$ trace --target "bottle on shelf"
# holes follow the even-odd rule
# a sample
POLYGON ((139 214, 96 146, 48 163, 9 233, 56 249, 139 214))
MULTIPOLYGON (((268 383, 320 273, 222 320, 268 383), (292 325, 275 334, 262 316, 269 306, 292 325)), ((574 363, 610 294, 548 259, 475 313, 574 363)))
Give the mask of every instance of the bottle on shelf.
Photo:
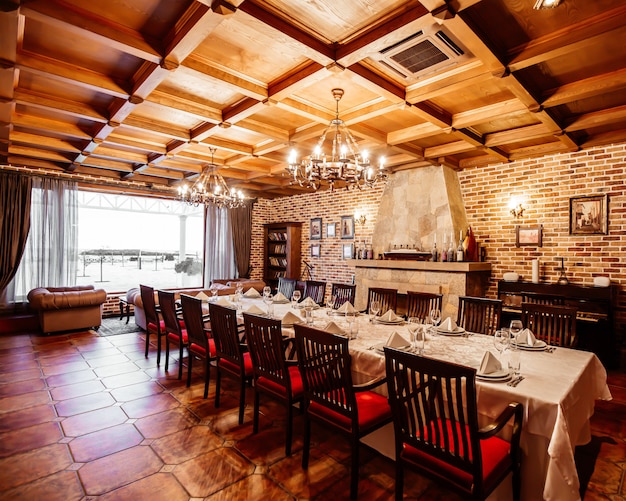
POLYGON ((444 240, 441 252, 440 259, 441 262, 446 262, 448 259, 448 255, 446 238, 444 234, 444 240))
POLYGON ((436 241, 435 242, 434 240, 432 249, 431 258, 432 262, 437 262, 438 260, 438 253, 436 241))
POLYGON ((464 252, 463 243, 462 230, 460 230, 459 237, 459 242, 456 253, 456 262, 460 262, 464 261, 464 252))
POLYGON ((451 232, 448 250, 447 252, 448 256, 448 262, 454 262, 456 259, 456 253, 454 245, 454 239, 452 234, 451 232))

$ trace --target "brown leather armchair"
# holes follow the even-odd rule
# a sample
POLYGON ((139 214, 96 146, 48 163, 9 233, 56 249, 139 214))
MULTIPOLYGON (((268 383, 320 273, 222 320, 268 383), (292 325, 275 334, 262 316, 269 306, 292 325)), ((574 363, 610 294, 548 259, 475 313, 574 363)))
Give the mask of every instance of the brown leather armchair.
POLYGON ((41 331, 45 333, 91 328, 97 328, 101 325, 103 304, 106 300, 106 291, 102 289, 95 289, 93 285, 88 286, 36 288, 30 291, 27 296, 30 308, 36 311, 38 315, 41 331))

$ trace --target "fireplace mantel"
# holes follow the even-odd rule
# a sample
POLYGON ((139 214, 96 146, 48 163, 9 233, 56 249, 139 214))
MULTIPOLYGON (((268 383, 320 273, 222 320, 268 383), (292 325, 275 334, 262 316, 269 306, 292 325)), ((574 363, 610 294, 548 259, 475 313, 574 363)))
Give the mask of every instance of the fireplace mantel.
POLYGON ((351 259, 346 262, 355 269, 355 282, 357 286, 356 307, 362 310, 366 308, 367 300, 367 290, 372 287, 396 288, 400 294, 404 295, 408 290, 415 291, 439 293, 443 294, 443 318, 450 316, 456 319, 456 312, 458 308, 458 297, 466 295, 484 297, 491 272, 491 264, 486 262, 459 262, 449 263, 409 260, 359 260, 351 259))

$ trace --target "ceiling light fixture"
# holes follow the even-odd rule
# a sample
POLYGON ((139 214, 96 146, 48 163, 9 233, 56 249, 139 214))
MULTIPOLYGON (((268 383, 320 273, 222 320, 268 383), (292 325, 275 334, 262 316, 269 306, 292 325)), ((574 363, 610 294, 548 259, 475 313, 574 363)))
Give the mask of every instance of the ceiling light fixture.
POLYGON ((203 170, 198 178, 190 188, 185 184, 178 187, 179 195, 179 200, 194 206, 198 206, 202 204, 206 206, 213 205, 220 207, 231 208, 241 207, 244 203, 245 199, 243 193, 239 190, 230 189, 223 178, 218 172, 219 166, 214 163, 214 154, 217 148, 210 148, 211 154, 211 163, 203 165, 203 170))
POLYGON ((534 9, 538 10, 541 9, 545 9, 554 8, 558 6, 561 2, 561 0, 537 0, 535 4, 534 5, 534 9))
POLYGON ((384 165, 384 157, 380 157, 378 167, 372 167, 368 157, 367 151, 360 151, 356 142, 343 120, 339 119, 339 102, 344 94, 344 89, 334 88, 331 93, 336 101, 336 116, 329 124, 320 138, 313 152, 298 162, 296 150, 292 150, 288 159, 287 171, 291 178, 291 184, 318 190, 324 182, 333 190, 336 182, 345 183, 346 188, 356 188, 360 189, 364 186, 370 187, 379 181, 384 182, 387 178, 387 172, 384 165), (330 136, 332 149, 329 156, 322 150, 327 136, 330 136))

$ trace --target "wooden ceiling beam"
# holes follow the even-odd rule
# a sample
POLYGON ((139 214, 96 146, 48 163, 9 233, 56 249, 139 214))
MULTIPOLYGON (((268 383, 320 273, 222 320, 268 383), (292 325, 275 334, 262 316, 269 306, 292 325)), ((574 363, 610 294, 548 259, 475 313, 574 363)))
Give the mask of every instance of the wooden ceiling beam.
POLYGON ((600 75, 596 75, 592 77, 551 89, 543 93, 544 99, 542 103, 544 107, 553 107, 614 92, 623 91, 626 89, 626 69, 621 69, 600 75))
POLYGON ((394 131, 389 133, 387 137, 387 143, 391 145, 397 145, 432 136, 441 133, 442 129, 438 126, 430 122, 426 122, 421 124, 412 126, 394 131))
POLYGON ((16 128, 22 128, 31 131, 39 131, 43 134, 52 134, 74 139, 89 140, 92 136, 77 124, 68 122, 63 122, 47 118, 30 115, 26 115, 22 113, 15 113, 12 120, 13 124, 16 128))
POLYGON ((626 105, 623 105, 595 112, 583 114, 573 119, 565 128, 566 132, 576 131, 596 127, 613 123, 624 123, 626 120, 626 105))
POLYGON ((521 113, 528 113, 527 108, 517 99, 512 99, 501 101, 479 108, 475 108, 468 111, 455 114, 452 118, 452 126, 457 129, 468 127, 499 119, 517 115, 521 113))
POLYGON ((40 95, 30 91, 18 89, 15 92, 15 101, 18 103, 43 109, 53 111, 58 114, 65 115, 96 122, 102 123, 106 123, 108 119, 104 112, 93 109, 90 105, 69 100, 58 97, 40 95))
POLYGON ((414 104, 436 98, 440 96, 453 93, 492 80, 494 76, 489 72, 487 72, 481 61, 475 60, 460 66, 453 71, 422 78, 414 84, 408 85, 406 89, 406 99, 409 103, 414 104))
POLYGON ((177 139, 188 142, 190 138, 188 130, 175 127, 169 124, 159 123, 155 122, 153 119, 136 116, 131 116, 126 119, 123 126, 137 129, 141 131, 149 131, 152 133, 171 140, 177 139))
POLYGON ((552 135, 551 131, 543 124, 538 124, 517 128, 495 133, 485 134, 485 146, 492 147, 535 139, 552 135))
POLYGON ((179 93, 169 89, 165 92, 162 88, 158 88, 150 94, 146 101, 167 108, 177 110, 197 118, 205 122, 209 122, 217 124, 222 122, 222 111, 199 100, 193 100, 179 93))
POLYGON ((72 142, 66 139, 61 139, 53 137, 48 137, 37 134, 30 133, 14 130, 11 134, 11 141, 15 143, 21 143, 25 145, 29 145, 35 147, 40 147, 53 149, 57 149, 62 151, 75 152, 81 151, 83 149, 77 143, 81 143, 85 144, 85 141, 75 141, 76 144, 72 144, 72 142))

